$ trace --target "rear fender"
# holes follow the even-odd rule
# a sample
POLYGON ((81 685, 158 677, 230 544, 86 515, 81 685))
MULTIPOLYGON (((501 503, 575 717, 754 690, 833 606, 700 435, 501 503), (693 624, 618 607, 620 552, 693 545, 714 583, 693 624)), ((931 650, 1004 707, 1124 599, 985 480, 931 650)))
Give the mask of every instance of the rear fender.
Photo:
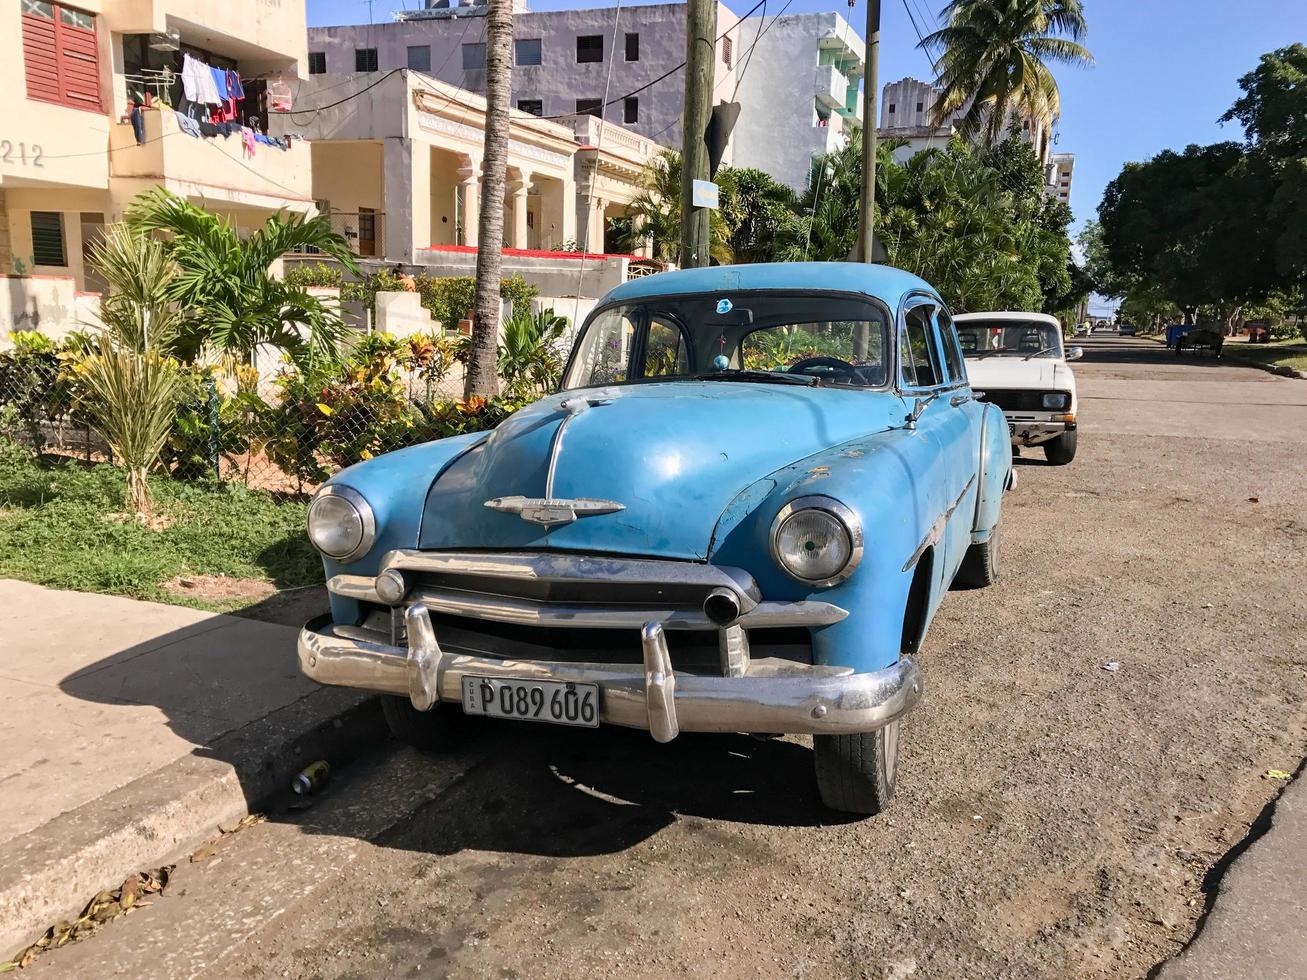
POLYGON ((981 402, 984 407, 981 421, 979 490, 972 531, 972 541, 984 541, 998 522, 1003 493, 1008 486, 1013 464, 1012 449, 1007 424, 1002 411, 995 405, 981 402))

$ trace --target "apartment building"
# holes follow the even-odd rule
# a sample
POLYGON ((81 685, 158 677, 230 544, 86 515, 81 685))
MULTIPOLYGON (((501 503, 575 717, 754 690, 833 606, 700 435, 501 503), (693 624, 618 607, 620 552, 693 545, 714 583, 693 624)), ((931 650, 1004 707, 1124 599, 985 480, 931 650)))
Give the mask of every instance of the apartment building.
POLYGON ((1073 171, 1076 157, 1071 153, 1056 153, 1051 155, 1048 165, 1049 183, 1049 194, 1063 203, 1069 204, 1073 171))
MULTIPOLYGON (((879 113, 878 138, 906 141, 893 155, 901 162, 927 148, 943 148, 957 131, 957 123, 965 115, 966 107, 954 113, 939 126, 930 124, 933 108, 943 91, 928 82, 908 77, 883 85, 879 113)), ((1039 159, 1047 166, 1050 160, 1053 137, 1051 127, 1047 122, 1018 116, 1023 138, 1034 146, 1039 159)))
POLYGON ((0 82, 11 95, 0 121, 0 273, 10 281, 0 301, 0 328, 53 326, 70 315, 66 298, 99 288, 86 254, 106 223, 119 219, 140 191, 160 185, 248 226, 283 208, 308 212, 313 208, 308 147, 298 141, 274 143, 265 134, 270 113, 289 105, 306 56, 305 5, 281 0, 230 0, 220 5, 193 0, 77 0, 76 4, 39 0, 0 0, 0 82), (193 98, 201 64, 216 92, 218 74, 243 83, 222 105, 193 98))
MULTIPOLYGON (((533 12, 523 2, 514 17, 513 107, 524 113, 551 118, 589 113, 663 145, 680 146, 684 74, 673 70, 684 60, 686 49, 685 5, 681 3, 533 12)), ((485 92, 485 5, 449 5, 447 0, 434 0, 435 6, 399 14, 394 23, 315 28, 308 31, 309 73, 383 72, 406 67, 470 91, 485 92)), ((716 99, 729 98, 734 90, 738 55, 746 42, 735 15, 720 2, 716 8, 717 54, 714 67, 716 99)))
POLYGON ((862 125, 861 85, 865 70, 863 41, 849 23, 837 13, 784 14, 778 18, 751 17, 743 20, 739 35, 748 60, 741 69, 738 98, 742 107, 733 136, 735 165, 760 169, 801 193, 808 185, 814 158, 843 146, 851 127, 862 125))
MULTIPOLYGON (((331 216, 333 227, 351 241, 357 254, 395 262, 433 265, 432 253, 454 254, 477 246, 485 122, 485 97, 412 70, 404 69, 380 76, 370 72, 312 76, 299 88, 300 109, 278 120, 278 133, 300 133, 310 140, 313 194, 318 210, 331 216)), ((617 252, 612 228, 641 191, 640 179, 646 164, 663 149, 647 138, 584 113, 553 121, 511 110, 503 245, 509 250, 553 253, 560 262, 579 251, 617 252)))

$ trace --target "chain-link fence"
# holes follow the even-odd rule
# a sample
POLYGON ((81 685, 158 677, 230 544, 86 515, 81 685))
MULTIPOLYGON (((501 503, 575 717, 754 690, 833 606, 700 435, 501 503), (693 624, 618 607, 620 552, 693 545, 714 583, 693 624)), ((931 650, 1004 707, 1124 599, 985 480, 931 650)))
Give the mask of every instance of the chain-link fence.
MULTIPOLYGON (((318 367, 293 364, 276 351, 259 352, 252 363, 204 366, 184 365, 176 410, 158 468, 176 479, 238 482, 253 488, 298 494, 308 493, 340 468, 399 448, 450 435, 491 428, 549 386, 559 363, 550 352, 504 380, 505 395, 493 400, 462 401, 466 339, 414 335, 404 339, 377 333, 357 338, 344 362, 318 367)), ((39 335, 14 335, 15 345, 0 352, 0 438, 23 444, 42 457, 112 462, 112 448, 96 430, 85 381, 84 360, 93 353, 78 338, 58 345, 39 335)))

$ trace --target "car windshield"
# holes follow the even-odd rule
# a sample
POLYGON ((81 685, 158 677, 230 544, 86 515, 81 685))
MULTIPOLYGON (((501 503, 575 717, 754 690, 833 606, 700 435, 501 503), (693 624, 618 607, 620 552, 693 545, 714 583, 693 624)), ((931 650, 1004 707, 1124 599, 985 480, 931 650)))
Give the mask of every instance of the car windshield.
POLYGON ((887 318, 883 307, 873 301, 839 295, 787 295, 775 293, 726 293, 676 297, 654 297, 602 310, 590 319, 578 340, 563 385, 565 389, 640 382, 694 379, 860 387, 877 387, 886 384, 887 318))
POLYGON ((1042 320, 969 320, 955 324, 965 358, 973 359, 994 356, 1029 356, 1062 357, 1062 337, 1059 327, 1042 320))

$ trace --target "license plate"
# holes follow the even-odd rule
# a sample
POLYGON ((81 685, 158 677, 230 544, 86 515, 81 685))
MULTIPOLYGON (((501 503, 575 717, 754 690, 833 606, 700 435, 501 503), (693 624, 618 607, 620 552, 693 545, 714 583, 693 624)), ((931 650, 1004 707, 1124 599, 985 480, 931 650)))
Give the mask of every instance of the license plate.
POLYGON ((462 702, 465 713, 518 720, 537 721, 583 727, 598 727, 599 690, 597 685, 584 683, 522 680, 465 676, 462 685, 462 702))

